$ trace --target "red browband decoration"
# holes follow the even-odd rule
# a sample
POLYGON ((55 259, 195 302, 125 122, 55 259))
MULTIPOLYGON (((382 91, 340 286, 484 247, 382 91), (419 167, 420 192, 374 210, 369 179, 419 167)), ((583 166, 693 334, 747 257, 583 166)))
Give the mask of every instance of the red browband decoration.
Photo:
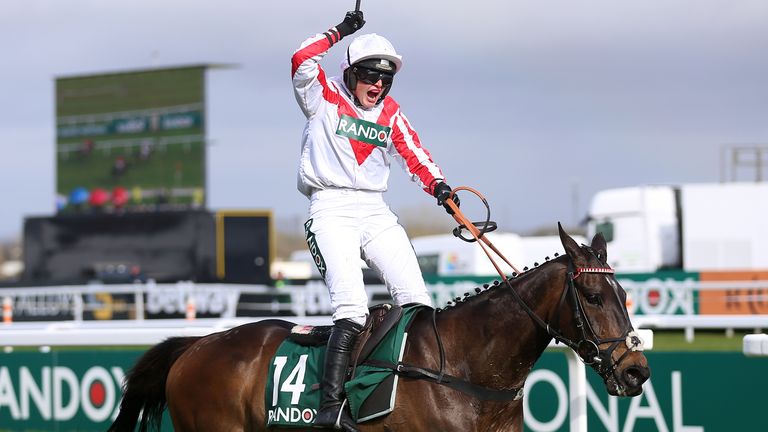
POLYGON ((582 268, 576 268, 574 273, 571 279, 576 279, 580 274, 585 273, 596 273, 613 274, 615 273, 614 269, 610 268, 601 268, 587 267, 582 268))

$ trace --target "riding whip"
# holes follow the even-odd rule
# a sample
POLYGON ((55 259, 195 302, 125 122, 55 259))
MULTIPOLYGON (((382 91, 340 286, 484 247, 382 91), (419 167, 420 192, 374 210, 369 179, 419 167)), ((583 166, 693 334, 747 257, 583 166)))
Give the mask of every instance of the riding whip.
POLYGON ((481 193, 474 189, 464 186, 453 188, 446 203, 453 213, 452 215, 459 224, 459 227, 454 231, 454 235, 461 238, 466 241, 477 241, 505 283, 508 279, 485 246, 486 245, 499 257, 517 273, 521 273, 492 243, 484 234, 489 231, 488 228, 495 229, 495 223, 490 222, 490 210, 486 199, 481 193), (474 223, 469 221, 452 199, 455 193, 461 190, 466 190, 475 194, 481 199, 488 210, 488 217, 483 226, 481 231, 478 227, 481 223, 474 223), (460 230, 465 227, 473 236, 475 240, 468 240, 460 235, 460 230))

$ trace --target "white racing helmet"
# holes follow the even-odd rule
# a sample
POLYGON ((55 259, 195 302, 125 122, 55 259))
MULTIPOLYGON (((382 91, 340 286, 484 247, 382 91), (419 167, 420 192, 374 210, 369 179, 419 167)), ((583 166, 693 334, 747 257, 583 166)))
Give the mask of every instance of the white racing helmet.
MULTIPOLYGON (((346 55, 341 64, 341 68, 343 72, 344 81, 349 90, 354 93, 357 83, 357 78, 353 70, 355 66, 359 66, 369 69, 373 69, 393 75, 401 70, 403 65, 402 58, 395 50, 391 42, 382 36, 373 33, 359 36, 354 39, 350 44, 347 50, 346 55)), ((391 88, 391 81, 383 90, 379 103, 384 100, 384 98, 391 88)))
POLYGON ((385 59, 394 63, 395 70, 399 72, 402 68, 402 56, 396 53, 395 49, 389 40, 382 36, 374 33, 357 36, 350 44, 347 50, 345 58, 342 62, 341 67, 342 71, 359 62, 368 59, 385 59))

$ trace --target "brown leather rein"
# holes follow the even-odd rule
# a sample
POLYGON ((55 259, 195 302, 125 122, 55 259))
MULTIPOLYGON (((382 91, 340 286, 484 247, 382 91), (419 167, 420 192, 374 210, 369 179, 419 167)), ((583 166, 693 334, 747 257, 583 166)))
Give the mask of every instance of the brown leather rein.
POLYGON ((506 276, 491 254, 488 249, 489 248, 518 274, 522 273, 493 245, 493 244, 476 225, 465 216, 453 200, 455 193, 462 190, 468 191, 474 194, 480 198, 487 209, 488 203, 484 196, 478 191, 470 187, 464 186, 460 186, 452 190, 446 203, 453 212, 452 216, 459 224, 459 229, 463 228, 468 230, 481 247, 504 282, 507 283, 508 281, 506 276))

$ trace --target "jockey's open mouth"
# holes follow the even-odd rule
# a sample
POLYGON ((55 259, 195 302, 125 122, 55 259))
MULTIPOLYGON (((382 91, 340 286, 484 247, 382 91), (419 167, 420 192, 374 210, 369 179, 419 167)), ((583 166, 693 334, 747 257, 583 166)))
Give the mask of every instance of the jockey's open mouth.
POLYGON ((371 103, 375 103, 381 93, 381 88, 377 87, 374 86, 369 89, 366 94, 367 97, 371 103))

